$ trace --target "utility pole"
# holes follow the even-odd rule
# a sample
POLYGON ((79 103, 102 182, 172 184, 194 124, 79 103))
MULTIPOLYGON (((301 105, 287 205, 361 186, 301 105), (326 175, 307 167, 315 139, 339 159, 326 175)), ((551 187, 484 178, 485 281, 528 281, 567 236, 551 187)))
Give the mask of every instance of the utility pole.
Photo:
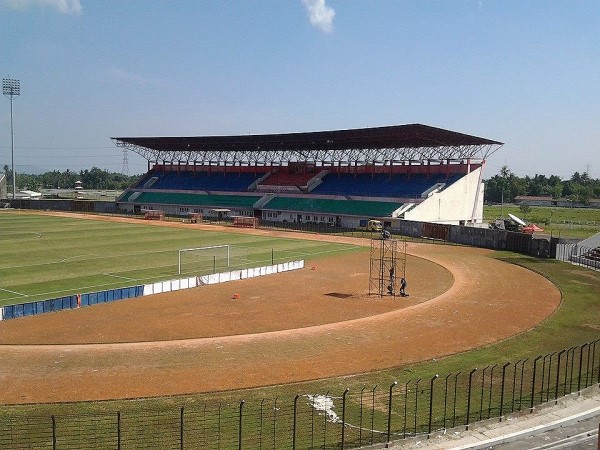
POLYGON ((15 79, 8 79, 4 78, 2 82, 3 93, 10 101, 11 127, 11 148, 12 170, 13 192, 13 201, 16 197, 16 174, 14 160, 14 138, 13 115, 13 98, 20 96, 20 81, 15 79))

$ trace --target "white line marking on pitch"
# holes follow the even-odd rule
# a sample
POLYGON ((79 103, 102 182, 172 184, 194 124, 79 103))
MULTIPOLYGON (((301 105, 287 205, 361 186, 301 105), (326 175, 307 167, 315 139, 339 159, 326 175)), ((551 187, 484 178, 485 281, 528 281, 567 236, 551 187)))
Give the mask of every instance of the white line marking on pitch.
POLYGON ((60 262, 62 263, 70 261, 81 258, 84 258, 90 256, 96 257, 98 255, 90 254, 87 254, 83 255, 77 255, 63 259, 60 262))
POLYGON ((117 278, 124 279, 130 281, 137 281, 136 279, 120 276, 108 273, 104 273, 103 275, 117 278))
POLYGON ((25 294, 13 291, 6 289, 0 288, 0 291, 8 292, 14 294, 26 297, 28 297, 28 294, 25 294))

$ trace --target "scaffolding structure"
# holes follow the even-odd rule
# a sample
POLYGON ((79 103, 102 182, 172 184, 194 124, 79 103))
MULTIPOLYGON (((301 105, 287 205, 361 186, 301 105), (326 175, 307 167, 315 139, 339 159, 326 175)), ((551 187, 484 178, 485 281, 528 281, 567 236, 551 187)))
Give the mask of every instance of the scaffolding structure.
POLYGON ((381 234, 371 238, 370 257, 369 288, 369 295, 379 295, 380 298, 387 295, 395 297, 404 295, 401 291, 401 280, 406 278, 406 240, 391 239, 384 230, 381 234))

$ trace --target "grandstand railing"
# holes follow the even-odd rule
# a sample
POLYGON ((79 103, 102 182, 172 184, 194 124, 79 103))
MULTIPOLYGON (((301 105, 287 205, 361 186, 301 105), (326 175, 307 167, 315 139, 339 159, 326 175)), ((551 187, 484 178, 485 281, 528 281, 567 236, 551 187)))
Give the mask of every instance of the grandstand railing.
POLYGON ((60 413, 34 416, 15 412, 0 415, 0 448, 15 449, 27 448, 46 449, 72 448, 85 449, 108 448, 120 449, 141 448, 185 449, 270 449, 359 448, 409 438, 423 438, 453 430, 468 429, 478 422, 504 420, 507 416, 531 413, 544 406, 558 404, 564 397, 579 395, 588 388, 600 386, 600 339, 541 355, 512 361, 498 361, 485 366, 446 374, 432 374, 424 378, 394 381, 384 386, 365 386, 359 390, 332 392, 326 391, 251 401, 218 401, 200 398, 170 408, 79 413, 60 413))

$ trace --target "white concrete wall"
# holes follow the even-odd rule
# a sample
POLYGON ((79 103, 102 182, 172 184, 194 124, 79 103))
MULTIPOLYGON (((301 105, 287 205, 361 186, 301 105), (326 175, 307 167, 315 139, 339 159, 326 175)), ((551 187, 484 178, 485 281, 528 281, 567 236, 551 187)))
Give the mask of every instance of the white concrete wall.
MULTIPOLYGON (((262 276, 296 270, 304 268, 305 260, 297 260, 273 265, 244 269, 235 270, 230 272, 225 272, 201 276, 184 278, 158 282, 144 285, 143 290, 143 296, 175 291, 183 289, 189 289, 194 287, 240 280, 253 277, 262 276)), ((0 308, 0 320, 2 310, 0 308)))
POLYGON ((411 210, 405 213, 404 219, 408 220, 449 224, 458 225, 462 220, 465 223, 470 222, 473 215, 473 207, 475 206, 475 223, 481 223, 483 218, 483 183, 479 183, 480 167, 469 174, 463 177, 439 193, 435 193, 411 210), (479 195, 476 206, 475 204, 476 196, 479 189, 479 195))

